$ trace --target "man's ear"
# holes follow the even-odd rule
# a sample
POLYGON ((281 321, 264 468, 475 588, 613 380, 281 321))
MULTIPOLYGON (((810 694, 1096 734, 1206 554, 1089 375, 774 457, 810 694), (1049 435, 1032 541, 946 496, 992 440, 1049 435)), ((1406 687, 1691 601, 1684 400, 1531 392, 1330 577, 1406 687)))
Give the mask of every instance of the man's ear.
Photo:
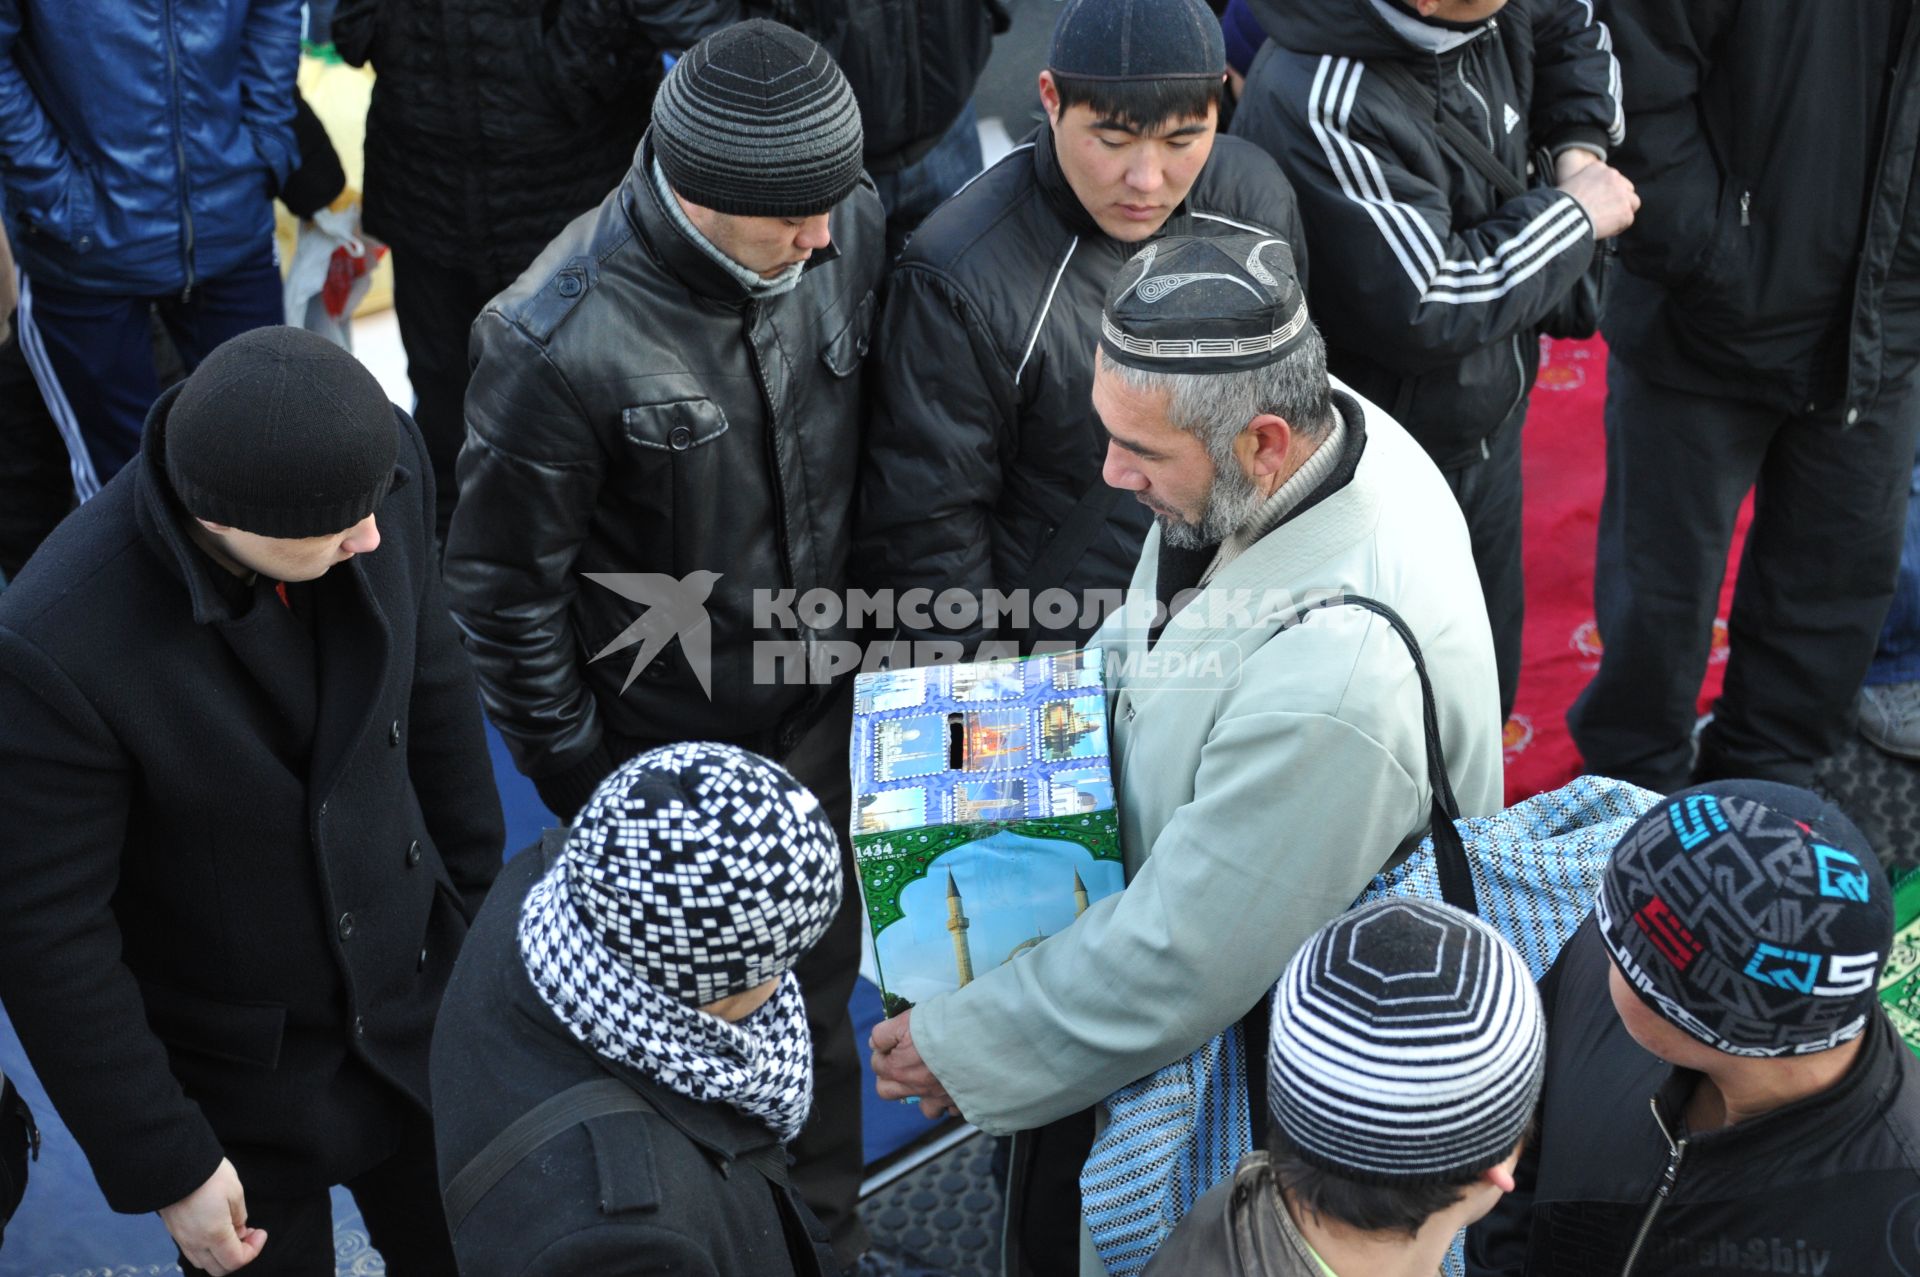
POLYGON ((1514 1172, 1525 1148, 1526 1141, 1524 1136, 1505 1160, 1487 1169, 1483 1174, 1483 1181, 1495 1186, 1503 1193, 1512 1193, 1515 1189, 1514 1172))
POLYGON ((1043 107, 1051 123, 1057 126, 1060 120, 1061 104, 1058 88, 1049 70, 1043 69, 1038 74, 1038 92, 1043 107))
POLYGON ((1281 472, 1285 469, 1294 434, 1289 422, 1276 414, 1262 414, 1252 419, 1242 433, 1240 450, 1242 462, 1251 476, 1259 478, 1281 472))

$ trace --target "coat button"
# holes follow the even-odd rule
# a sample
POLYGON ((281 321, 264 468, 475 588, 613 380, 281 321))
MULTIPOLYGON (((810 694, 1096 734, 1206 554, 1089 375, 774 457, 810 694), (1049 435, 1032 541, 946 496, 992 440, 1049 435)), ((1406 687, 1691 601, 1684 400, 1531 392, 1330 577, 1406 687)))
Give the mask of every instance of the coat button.
POLYGON ((422 859, 422 854, 419 840, 415 840, 410 843, 405 855, 406 865, 410 868, 417 867, 422 859))
POLYGON ((341 940, 346 940, 351 936, 355 925, 353 915, 349 912, 345 912, 340 916, 337 926, 337 931, 341 940))
POLYGON ((1848 425, 1856 424, 1860 415, 1858 408, 1849 408, 1846 413, 1845 420, 1848 425))
POLYGON ((394 720, 390 727, 388 738, 390 746, 398 747, 401 739, 401 728, 398 720, 394 720))
POLYGON ((672 449, 678 451, 688 449, 692 443, 692 432, 690 428, 685 426, 679 426, 670 431, 669 442, 672 449))
POLYGON ((577 274, 569 272, 561 275, 557 282, 557 290, 561 296, 570 298, 578 296, 581 292, 583 286, 580 278, 577 274))

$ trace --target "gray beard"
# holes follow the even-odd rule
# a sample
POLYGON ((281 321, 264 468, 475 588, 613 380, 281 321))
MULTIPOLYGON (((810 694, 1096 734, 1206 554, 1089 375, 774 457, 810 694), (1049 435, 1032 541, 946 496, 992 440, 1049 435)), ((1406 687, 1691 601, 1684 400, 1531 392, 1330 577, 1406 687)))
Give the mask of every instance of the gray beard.
POLYGON ((1216 465, 1216 478, 1209 492, 1206 505, 1198 522, 1189 522, 1159 514, 1155 516, 1164 544, 1178 549, 1195 550, 1221 543, 1247 523, 1264 501, 1254 480, 1231 459, 1226 465, 1216 465))

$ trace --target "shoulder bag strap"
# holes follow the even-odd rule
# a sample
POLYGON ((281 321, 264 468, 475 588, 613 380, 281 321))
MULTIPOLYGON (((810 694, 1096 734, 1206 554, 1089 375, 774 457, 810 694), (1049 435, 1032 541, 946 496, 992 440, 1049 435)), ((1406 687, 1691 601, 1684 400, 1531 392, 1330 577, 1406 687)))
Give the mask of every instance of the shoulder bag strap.
POLYGON ((1404 64, 1382 60, 1366 63, 1366 71, 1394 91, 1417 118, 1432 121, 1441 139, 1456 155, 1478 171, 1492 183, 1504 202, 1526 193, 1525 183, 1469 129, 1453 116, 1442 111, 1434 94, 1404 64))
POLYGON ((1048 589, 1064 585, 1071 571, 1105 525, 1124 493, 1119 489, 1111 487, 1096 475, 1095 480, 1058 526, 1053 536, 1031 564, 1027 573, 1027 588, 1031 598, 1048 589))
POLYGON ((1401 639, 1410 653, 1421 685, 1427 769, 1432 799, 1431 832, 1443 898, 1456 907, 1478 914, 1477 899, 1465 846, 1454 823, 1460 816, 1457 800, 1452 789, 1439 728, 1436 696, 1419 644, 1404 620, 1389 606, 1372 598, 1354 594, 1340 594, 1302 606, 1283 628, 1302 623, 1310 612, 1339 605, 1361 607, 1381 617, 1401 639))

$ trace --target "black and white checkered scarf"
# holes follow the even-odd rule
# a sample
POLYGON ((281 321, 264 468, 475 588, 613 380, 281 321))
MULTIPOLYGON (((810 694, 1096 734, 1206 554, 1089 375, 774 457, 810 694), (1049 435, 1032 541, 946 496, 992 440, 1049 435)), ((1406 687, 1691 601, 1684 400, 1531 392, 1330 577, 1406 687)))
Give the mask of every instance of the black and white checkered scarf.
POLYGON ((785 1142, 796 1136, 808 1113, 813 1086, 810 1040, 797 979, 789 972, 766 1004, 734 1024, 675 1001, 630 971, 616 971, 571 917, 563 875, 552 871, 528 893, 520 924, 520 948, 533 984, 544 1002, 581 1042, 600 1055, 626 1064, 678 1093, 701 1102, 723 1102, 766 1123, 785 1142))
POLYGON ((517 939, 524 964, 541 999, 583 1044, 694 1100, 726 1103, 765 1123, 785 1141, 794 1137, 806 1119, 812 1090, 811 1044, 793 965, 827 928, 841 899, 838 839, 813 796, 774 764, 729 746, 690 743, 647 752, 613 773, 580 814, 562 853, 523 903, 517 939), (778 988, 764 1006, 732 1024, 696 1009, 778 978, 778 988))

